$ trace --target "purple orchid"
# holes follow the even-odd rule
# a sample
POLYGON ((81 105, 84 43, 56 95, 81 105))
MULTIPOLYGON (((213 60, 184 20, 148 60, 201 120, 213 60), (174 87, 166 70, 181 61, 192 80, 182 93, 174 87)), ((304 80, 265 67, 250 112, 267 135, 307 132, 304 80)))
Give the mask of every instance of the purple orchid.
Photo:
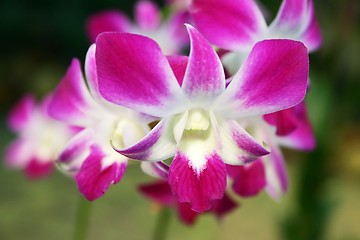
POLYGON ((158 44, 150 38, 134 34, 124 33, 102 33, 96 40, 96 60, 100 94, 109 101, 161 119, 159 123, 140 141, 132 146, 116 151, 130 158, 155 162, 167 159, 175 155, 170 165, 168 181, 173 193, 180 202, 190 202, 193 211, 202 212, 211 208, 211 201, 223 198, 226 186, 226 164, 239 165, 250 162, 270 152, 249 135, 235 120, 270 113, 291 107, 302 101, 305 95, 308 75, 308 51, 302 43, 290 40, 268 40, 257 43, 240 69, 226 88, 223 67, 218 56, 209 43, 196 29, 187 24, 191 45, 190 55, 182 81, 176 81, 177 69, 182 67, 180 62, 177 68, 171 68, 169 61, 163 54, 158 44))
POLYGON ((59 166, 69 174, 74 175, 80 192, 89 200, 94 200, 102 196, 111 184, 115 184, 120 181, 125 171, 127 164, 127 158, 116 153, 112 148, 110 142, 116 147, 123 148, 131 145, 135 143, 140 139, 149 131, 146 120, 143 116, 130 110, 110 103, 104 100, 99 93, 98 88, 95 58, 95 44, 89 50, 86 58, 85 67, 86 76, 88 87, 83 77, 79 61, 76 59, 73 60, 66 74, 58 86, 50 103, 49 110, 51 116, 64 122, 83 128, 83 130, 73 137, 64 148, 58 159, 59 166))
POLYGON ((18 138, 7 148, 5 155, 6 162, 9 167, 23 169, 26 176, 31 179, 34 179, 46 176, 52 172, 56 158, 61 149, 74 133, 73 129, 51 118, 47 112, 47 108, 50 96, 45 98, 39 105, 36 102, 34 97, 30 95, 25 95, 14 107, 10 113, 8 121, 10 127, 14 132, 18 134, 18 138))
MULTIPOLYGON (((175 207, 177 211, 179 219, 185 224, 190 225, 194 224, 196 220, 199 215, 199 213, 192 210, 190 204, 186 202, 185 203, 177 201, 177 200, 172 193, 169 185, 167 181, 163 180, 159 180, 149 184, 143 184, 139 186, 139 190, 143 195, 159 204, 164 207, 175 207)), ((235 209, 239 205, 235 202, 225 193, 223 198, 219 200, 213 201, 212 208, 207 211, 207 213, 212 213, 219 219, 220 219, 235 209)))
POLYGON ((131 23, 127 16, 119 11, 114 10, 110 10, 98 13, 90 17, 87 22, 87 32, 92 42, 95 42, 98 35, 103 32, 125 32, 141 34, 155 39, 159 44, 164 52, 168 54, 176 54, 181 52, 184 47, 188 45, 188 40, 184 29, 183 24, 189 20, 188 12, 180 11, 175 13, 166 21, 162 23, 160 11, 154 3, 150 1, 143 0, 138 2, 135 7, 135 24, 131 23))
POLYGON ((319 26, 315 16, 313 0, 284 0, 274 21, 268 26, 263 15, 255 1, 251 0, 225 0, 221 1, 213 0, 193 0, 189 9, 190 13, 199 31, 212 43, 224 49, 229 50, 228 54, 224 55, 223 62, 228 71, 233 74, 238 70, 241 64, 247 56, 256 42, 266 39, 291 39, 303 42, 310 52, 319 48, 321 44, 322 40, 319 26))

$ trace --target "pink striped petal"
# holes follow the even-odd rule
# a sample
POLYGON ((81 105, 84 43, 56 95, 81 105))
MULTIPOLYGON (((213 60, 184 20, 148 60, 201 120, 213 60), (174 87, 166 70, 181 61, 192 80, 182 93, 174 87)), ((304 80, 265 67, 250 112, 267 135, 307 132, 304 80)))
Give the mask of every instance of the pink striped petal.
POLYGON ((242 166, 235 166, 227 165, 227 170, 228 174, 232 177, 234 181, 232 187, 233 191, 239 195, 243 197, 249 197, 257 195, 266 185, 265 174, 265 169, 263 164, 261 160, 258 160, 248 165, 242 166))
POLYGON ((249 56, 235 76, 223 94, 217 100, 215 106, 224 116, 235 118, 270 113, 291 107, 302 101, 305 95, 307 87, 309 67, 309 63, 307 49, 302 43, 290 40, 266 40, 257 43, 252 50, 249 56))
POLYGON ((198 30, 212 43, 222 48, 230 50, 246 49, 254 43, 258 35, 265 31, 266 27, 266 23, 261 13, 254 0, 249 0, 245 1, 241 0, 193 0, 190 9, 190 13, 198 30))
POLYGON ((166 58, 162 53, 158 44, 151 39, 143 36, 133 34, 103 33, 97 38, 96 60, 98 76, 99 89, 103 97, 111 102, 151 115, 160 117, 183 111, 187 103, 187 101, 183 95, 174 75, 166 58))
POLYGON ((216 96, 223 92, 225 88, 225 74, 220 59, 207 40, 194 28, 190 25, 186 24, 187 29, 189 33, 191 45, 190 51, 189 62, 186 71, 182 88, 192 101, 196 101, 203 102, 208 99, 216 96))
POLYGON ((269 151, 267 150, 261 145, 249 134, 235 121, 230 120, 220 124, 220 136, 222 144, 221 156, 225 163, 233 165, 238 165, 248 163, 253 161, 257 159, 262 156, 269 154, 269 151))
POLYGON ((11 129, 16 132, 21 132, 30 122, 32 118, 35 107, 35 100, 33 96, 29 95, 25 95, 11 110, 8 117, 8 124, 11 129))
POLYGON ((175 200, 173 195, 172 194, 170 187, 167 181, 158 181, 148 184, 143 184, 138 187, 139 190, 142 194, 156 202, 164 206, 169 206, 175 204, 175 200))
POLYGON ((24 169, 25 176, 29 179, 34 180, 42 178, 49 176, 52 172, 54 168, 54 163, 52 159, 50 159, 47 161, 42 161, 44 160, 39 161, 38 159, 34 158, 32 160, 28 162, 28 163, 24 169))
POLYGON ((128 32, 131 28, 131 23, 127 16, 120 12, 115 10, 107 10, 93 15, 87 19, 86 26, 87 33, 91 41, 91 42, 95 42, 98 35, 104 32, 128 32))
POLYGON ((172 131, 168 128, 173 122, 167 118, 164 118, 141 140, 135 144, 127 148, 123 149, 114 149, 118 152, 126 157, 138 160, 155 161, 161 161, 174 156, 176 149, 176 143, 174 139, 172 131))
POLYGON ((188 62, 188 57, 186 56, 179 56, 174 55, 170 56, 167 56, 167 60, 168 60, 171 67, 178 82, 180 86, 182 85, 185 74, 186 69, 188 62))
POLYGON ((49 105, 49 114, 56 119, 63 121, 72 125, 82 126, 86 126, 90 124, 90 119, 88 115, 91 110, 92 104, 92 100, 82 75, 80 63, 77 59, 74 59, 71 64, 66 73, 66 74, 57 87, 54 93, 51 101, 49 105))
POLYGON ((190 160, 187 156, 180 152, 178 152, 171 163, 168 180, 173 193, 175 195, 179 202, 190 202, 192 210, 198 212, 203 212, 211 208, 213 199, 214 200, 223 198, 226 186, 226 172, 225 165, 220 157, 215 153, 205 156, 207 162, 204 169, 200 172, 192 167, 190 160))
POLYGON ((151 31, 156 29, 160 24, 161 20, 161 16, 158 7, 153 2, 145 0, 142 0, 137 3, 135 7, 135 17, 137 25, 144 30, 149 30, 151 31))
POLYGON ((266 189, 269 195, 276 200, 279 200, 282 195, 287 192, 288 186, 288 179, 287 175, 285 162, 282 154, 280 149, 275 145, 271 146, 271 151, 270 155, 266 156, 262 159, 264 163, 265 167, 266 175, 266 189))
POLYGON ((103 168, 102 165, 102 159, 106 156, 99 147, 93 145, 90 153, 82 165, 78 173, 75 177, 79 190, 83 194, 85 198, 91 201, 95 200, 102 196, 107 190, 111 184, 115 184, 120 181, 126 169, 126 162, 119 163, 114 161, 115 162, 110 165, 103 168))

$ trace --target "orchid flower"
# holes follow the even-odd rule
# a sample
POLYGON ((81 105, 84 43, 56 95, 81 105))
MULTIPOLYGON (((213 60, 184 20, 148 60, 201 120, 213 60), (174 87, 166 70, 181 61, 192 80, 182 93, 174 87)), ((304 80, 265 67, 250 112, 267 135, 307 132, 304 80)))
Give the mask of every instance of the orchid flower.
POLYGON ((180 202, 190 202, 193 211, 202 212, 211 208, 211 201, 223 198, 226 186, 226 170, 225 163, 235 165, 247 163, 269 153, 266 149, 249 135, 235 120, 243 118, 270 113, 291 107, 299 103, 305 96, 308 74, 308 51, 302 43, 289 40, 268 40, 257 43, 252 50, 248 58, 234 77, 230 84, 225 88, 225 79, 223 67, 218 56, 209 43, 198 31, 189 25, 186 25, 190 38, 191 46, 189 59, 183 79, 179 83, 176 78, 177 72, 171 69, 168 59, 163 55, 158 44, 148 37, 126 33, 102 33, 96 40, 96 60, 99 89, 102 96, 109 101, 140 112, 160 118, 160 122, 141 140, 132 146, 116 151, 132 159, 157 162, 174 156, 169 168, 169 184, 174 194, 180 202))
MULTIPOLYGON (((163 207, 175 207, 177 211, 179 219, 185 224, 190 225, 194 224, 196 220, 199 215, 199 213, 192 210, 190 203, 184 203, 177 201, 177 200, 172 193, 169 185, 167 181, 163 180, 159 180, 149 184, 143 184, 139 186, 139 191, 145 196, 150 199, 154 201, 163 207)), ((212 203, 212 208, 207 211, 208 213, 212 213, 219 219, 220 219, 235 209, 239 205, 232 200, 228 194, 224 194, 223 198, 212 203)))
POLYGON ((264 156, 252 163, 244 166, 233 166, 227 165, 228 175, 233 179, 233 183, 232 187, 235 193, 243 197, 249 197, 258 194, 261 190, 266 189, 269 195, 276 200, 279 200, 282 195, 287 192, 288 182, 285 163, 280 147, 283 146, 306 151, 314 149, 315 145, 314 135, 306 112, 305 103, 301 103, 291 108, 277 112, 265 115, 263 120, 258 121, 254 120, 247 127, 254 129, 254 135, 259 140, 266 142, 271 151, 269 155, 264 156))
POLYGON ((35 101, 34 97, 30 95, 25 95, 10 112, 8 121, 11 129, 18 134, 18 139, 11 143, 7 149, 5 155, 6 162, 9 167, 23 169, 26 176, 31 179, 34 179, 46 176, 51 173, 58 153, 70 138, 73 133, 73 129, 51 118, 47 112, 47 108, 50 96, 45 98, 39 105, 35 101))
POLYGON ((313 0, 283 0, 279 11, 273 22, 268 26, 262 13, 254 0, 192 0, 189 10, 195 24, 199 31, 213 44, 229 51, 222 59, 225 66, 232 75, 238 70, 241 64, 250 52, 256 42, 266 39, 290 39, 303 42, 310 52, 314 51, 320 47, 322 40, 320 30, 315 15, 313 0))
POLYGON ((90 17, 87 22, 87 32, 92 42, 95 42, 97 36, 103 32, 127 32, 141 34, 155 39, 160 45, 163 51, 169 54, 176 54, 181 52, 188 44, 188 40, 186 36, 186 33, 183 28, 183 24, 188 21, 189 17, 187 12, 183 11, 180 11, 171 16, 168 20, 163 23, 161 21, 161 16, 160 11, 154 3, 146 0, 142 0, 137 3, 135 7, 135 23, 132 23, 125 14, 115 10, 110 10, 98 13, 90 17))
POLYGON ((61 168, 70 174, 74 175, 80 192, 89 200, 100 198, 108 188, 110 184, 115 184, 120 181, 125 171, 127 164, 127 158, 116 153, 112 148, 110 142, 115 146, 120 147, 126 147, 132 145, 144 136, 148 130, 145 118, 132 111, 110 103, 104 100, 99 93, 98 88, 95 59, 95 45, 91 45, 87 54, 85 65, 86 76, 88 88, 82 74, 80 64, 77 58, 73 60, 66 74, 59 84, 50 103, 49 110, 51 116, 64 122, 83 128, 83 130, 73 137, 68 143, 60 155, 58 162, 61 168))

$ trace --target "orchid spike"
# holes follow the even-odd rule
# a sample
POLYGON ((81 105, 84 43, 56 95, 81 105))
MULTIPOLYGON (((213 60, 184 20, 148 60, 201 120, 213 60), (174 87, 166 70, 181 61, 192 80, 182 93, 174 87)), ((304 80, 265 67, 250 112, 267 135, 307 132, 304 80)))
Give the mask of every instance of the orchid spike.
POLYGON ((247 60, 226 88, 224 71, 219 58, 207 40, 193 26, 187 25, 191 44, 190 54, 183 80, 180 85, 167 59, 162 53, 157 43, 151 39, 140 35, 125 33, 103 33, 97 38, 96 61, 100 94, 109 101, 162 119, 142 140, 132 146, 116 150, 121 154, 134 159, 157 162, 175 156, 170 166, 168 180, 172 191, 180 202, 190 202, 194 211, 201 212, 211 208, 211 201, 223 198, 226 186, 226 170, 225 163, 238 165, 248 163, 270 152, 250 136, 235 120, 256 115, 260 115, 277 111, 291 107, 302 101, 305 95, 308 75, 308 55, 305 46, 299 42, 288 40, 269 40, 260 42, 255 45, 247 60))
POLYGON ((82 74, 80 64, 77 58, 73 60, 66 74, 57 87, 49 107, 49 112, 53 117, 62 121, 82 128, 83 130, 73 137, 67 144, 59 156, 58 163, 61 168, 66 172, 74 176, 80 192, 89 200, 94 200, 102 196, 111 184, 115 184, 120 181, 125 171, 127 164, 127 158, 116 153, 111 146, 111 141, 114 146, 122 148, 129 146, 135 143, 145 135, 148 130, 146 117, 132 111, 110 103, 104 100, 99 93, 98 86, 95 59, 95 45, 91 45, 86 58, 85 69, 88 88, 82 74))

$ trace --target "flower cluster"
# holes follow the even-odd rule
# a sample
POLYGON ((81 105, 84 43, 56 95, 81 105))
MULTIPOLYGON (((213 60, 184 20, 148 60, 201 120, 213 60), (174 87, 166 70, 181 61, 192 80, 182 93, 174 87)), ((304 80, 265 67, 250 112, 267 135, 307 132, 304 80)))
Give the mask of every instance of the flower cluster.
POLYGON ((265 189, 273 199, 279 199, 287 190, 287 173, 280 147, 284 146, 302 150, 310 150, 316 147, 304 100, 309 84, 309 65, 308 52, 320 48, 321 36, 312 0, 283 0, 275 20, 268 26, 258 4, 252 0, 209 0, 171 1, 167 4, 174 4, 172 15, 165 19, 161 17, 158 7, 152 2, 144 0, 137 3, 134 24, 123 13, 113 10, 98 13, 87 20, 87 31, 92 43, 86 55, 84 77, 79 60, 74 59, 65 75, 53 93, 47 105, 46 118, 52 118, 63 123, 62 128, 73 129, 68 135, 66 130, 52 128, 51 133, 44 129, 38 130, 35 135, 26 129, 34 129, 34 125, 44 125, 39 117, 30 121, 30 99, 23 103, 17 115, 23 115, 27 117, 11 117, 11 126, 20 133, 20 140, 10 147, 8 156, 10 164, 30 169, 35 160, 39 164, 56 162, 59 168, 74 178, 81 193, 89 200, 94 200, 102 196, 110 185, 120 182, 129 161, 141 161, 141 168, 147 173, 160 179, 157 183, 140 185, 140 190, 144 195, 165 206, 173 205, 177 208, 181 219, 186 223, 193 223, 198 213, 209 211, 220 217, 238 205, 226 194, 227 182, 232 182, 232 191, 243 197, 253 196, 265 189), (39 140, 28 142, 37 145, 32 147, 31 159, 19 159, 26 152, 28 138, 37 138, 40 133, 39 140), (190 48, 189 55, 180 55, 185 48, 190 48), (48 141, 45 137, 56 137, 57 142, 48 141))

